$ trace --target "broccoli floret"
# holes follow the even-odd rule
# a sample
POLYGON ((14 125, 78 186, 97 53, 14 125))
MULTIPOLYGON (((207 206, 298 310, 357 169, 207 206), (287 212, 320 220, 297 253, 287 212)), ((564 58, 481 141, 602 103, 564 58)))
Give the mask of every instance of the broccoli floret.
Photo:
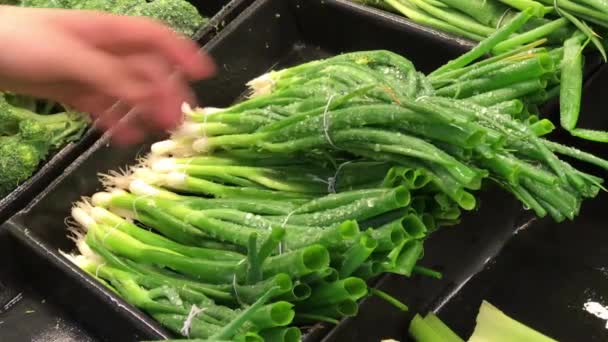
POLYGON ((191 4, 183 0, 154 0, 152 2, 136 6, 126 13, 129 15, 150 17, 161 21, 165 23, 176 31, 190 37, 194 35, 200 27, 204 24, 205 20, 199 13, 197 9, 191 4))
POLYGON ((70 8, 71 4, 70 5, 70 0, 21 0, 21 6, 24 7, 48 8, 70 8))
POLYGON ((147 4, 146 0, 113 0, 111 5, 108 10, 110 12, 114 14, 125 14, 127 13, 137 6, 147 4))
POLYGON ((0 137, 0 196, 3 197, 7 195, 21 183, 29 178, 36 170, 41 160, 45 157, 36 146, 21 138, 19 134, 12 136, 6 136, 0 137))
POLYGON ((18 116, 14 115, 14 107, 9 104, 6 101, 3 96, 0 95, 0 135, 12 135, 18 133, 19 124, 22 119, 18 116))
POLYGON ((45 158, 54 143, 50 142, 54 139, 53 135, 52 128, 45 125, 37 121, 31 120, 23 120, 19 125, 19 134, 22 140, 28 144, 36 148, 41 158, 45 158))
POLYGON ((114 1, 108 0, 71 0, 70 7, 68 8, 79 10, 87 10, 104 11, 109 11, 112 6, 114 1))
MULTIPOLYGON (((155 0, 148 2, 145 0, 21 0, 21 6, 26 7, 51 8, 63 8, 83 10, 94 10, 108 12, 116 14, 149 17, 163 22, 174 29, 175 31, 187 36, 192 37, 207 19, 200 15, 197 9, 191 4, 184 0, 155 0)), ((19 1, 17 0, 0 0, 0 4, 4 1, 19 1)))
POLYGON ((7 102, 2 94, 0 95, 0 197, 4 196, 14 189, 17 185, 30 177, 36 170, 41 160, 45 159, 49 152, 79 138, 88 125, 88 118, 83 114, 68 112, 49 115, 40 115, 24 108, 14 106, 7 102))
POLYGON ((20 124, 24 121, 30 121, 38 123, 51 132, 51 138, 46 140, 53 148, 57 148, 80 137, 80 136, 88 124, 88 119, 86 115, 69 111, 48 115, 40 115, 28 109, 14 105, 6 100, 3 94, 0 94, 0 135, 14 135, 20 133, 20 124))
POLYGON ((36 111, 37 107, 37 100, 31 96, 21 95, 5 92, 4 97, 9 104, 13 106, 24 108, 32 111, 36 111))

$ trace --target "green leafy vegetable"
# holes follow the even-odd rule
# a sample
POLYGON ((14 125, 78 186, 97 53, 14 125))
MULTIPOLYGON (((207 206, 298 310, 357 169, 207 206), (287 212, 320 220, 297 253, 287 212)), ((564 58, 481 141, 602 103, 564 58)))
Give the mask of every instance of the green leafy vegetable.
MULTIPOLYGON (((38 114, 27 109, 10 104, 6 99, 4 95, 0 94, 0 138, 1 142, 0 147, 0 197, 6 196, 20 184, 29 178, 38 168, 40 163, 48 157, 50 153, 70 142, 78 140, 88 125, 88 119, 85 115, 69 111, 55 114, 45 115, 38 114)), ((11 94, 11 99, 16 99, 11 94)))
POLYGON ((18 4, 24 7, 55 8, 86 10, 93 10, 113 13, 122 15, 141 16, 152 18, 163 22, 181 34, 188 36, 194 36, 197 32, 207 21, 190 2, 183 0, 155 0, 151 1, 141 0, 15 0, 12 4, 18 4))

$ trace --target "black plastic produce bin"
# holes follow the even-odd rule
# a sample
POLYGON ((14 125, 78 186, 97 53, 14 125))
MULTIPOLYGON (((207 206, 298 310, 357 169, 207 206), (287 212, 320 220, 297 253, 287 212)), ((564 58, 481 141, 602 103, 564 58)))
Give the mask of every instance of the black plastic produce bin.
POLYGON ((245 8, 253 2, 253 0, 187 0, 198 9, 200 13, 210 20, 200 28, 198 32, 194 35, 194 39, 203 44, 210 40, 224 27, 237 17, 245 8))
MULTIPOLYGON (((470 47, 392 16, 379 16, 342 1, 316 0, 257 0, 204 46, 218 62, 219 72, 215 78, 198 83, 195 87, 199 101, 203 105, 219 107, 230 105, 245 93, 245 82, 267 71, 347 51, 371 49, 388 49, 406 56, 422 71, 429 72, 470 47)), ((426 243, 423 264, 443 272, 444 279, 438 280, 415 276, 410 279, 396 276, 383 276, 376 285, 408 303, 411 311, 403 313, 374 298, 369 298, 362 303, 358 317, 346 320, 336 327, 319 326, 308 333, 305 341, 365 341, 376 342, 383 338, 393 338, 405 341, 409 320, 415 313, 437 308, 445 309, 447 321, 462 333, 472 329, 471 308, 479 305, 472 296, 458 301, 459 296, 466 296, 469 286, 488 273, 489 261, 502 257, 500 251, 517 231, 517 238, 543 224, 555 230, 568 230, 568 225, 555 225, 546 220, 538 221, 510 195, 491 185, 479 193, 480 209, 465 216, 461 225, 436 232, 426 243), (465 301, 469 311, 465 311, 465 301)), ((18 242, 44 264, 28 266, 34 270, 43 266, 54 275, 47 278, 48 273, 40 272, 41 282, 49 284, 40 290, 40 295, 66 299, 60 306, 61 310, 83 330, 102 341, 133 341, 166 337, 171 335, 140 311, 127 304, 61 256, 58 250, 69 251, 75 248, 66 235, 64 220, 69 214, 72 202, 102 189, 96 174, 135 163, 137 156, 147 153, 150 144, 125 148, 112 147, 109 143, 112 133, 108 133, 83 154, 50 186, 28 206, 4 225, 18 242)), ((582 212, 580 220, 596 221, 592 210, 582 212)), ((569 318, 555 315, 555 324, 564 324, 569 318)), ((605 197, 600 197, 588 206, 605 203, 605 197)), ((525 297, 511 299, 525 307, 525 297)), ((4 341, 3 329, 0 324, 0 340, 4 341)), ((161 137, 151 137, 149 141, 156 141, 161 137)))

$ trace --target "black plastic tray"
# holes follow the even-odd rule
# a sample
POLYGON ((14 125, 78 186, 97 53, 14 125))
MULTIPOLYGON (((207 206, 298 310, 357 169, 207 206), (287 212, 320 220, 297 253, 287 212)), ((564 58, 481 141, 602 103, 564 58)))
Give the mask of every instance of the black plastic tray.
MULTIPOLYGON (((80 294, 76 292, 67 293, 63 291, 62 286, 64 277, 51 266, 48 261, 33 253, 33 249, 28 247, 10 235, 7 230, 1 230, 0 235, 0 260, 4 261, 0 266, 0 339, 5 342, 18 341, 43 342, 92 342, 97 341, 91 332, 83 328, 79 323, 68 316, 62 307, 65 302, 71 300, 78 300, 80 294)), ((82 311, 82 314, 95 315, 91 317, 100 317, 95 313, 82 311)))
POLYGON ((193 38, 200 43, 205 43, 212 39, 223 28, 233 20, 249 5, 254 1, 252 0, 187 0, 191 3, 198 9, 200 13, 209 18, 209 21, 204 24, 198 31, 193 38))
POLYGON ((463 336, 471 336, 478 308, 482 300, 486 299, 507 313, 562 342, 602 342, 608 340, 607 321, 596 317, 584 309, 584 304, 593 302, 608 306, 608 232, 605 225, 605 211, 608 195, 604 193, 594 200, 585 203, 579 217, 573 222, 556 224, 549 219, 539 220, 512 238, 496 259, 489 263, 483 271, 470 280, 458 294, 438 310, 440 317, 463 336))
MULTIPOLYGON (((195 87, 200 104, 219 107, 229 105, 245 92, 245 82, 272 68, 280 68, 342 52, 367 49, 388 49, 409 57, 421 71, 430 71, 466 50, 467 46, 392 17, 378 17, 342 1, 314 0, 257 0, 208 43, 205 47, 218 62, 220 71, 215 78, 198 83, 195 87)), ((68 216, 72 202, 101 189, 97 179, 97 172, 103 172, 134 163, 137 156, 148 152, 149 144, 117 149, 108 143, 112 133, 108 133, 75 161, 62 175, 27 207, 4 225, 13 236, 46 263, 60 283, 61 292, 74 294, 72 298, 66 296, 61 308, 80 325, 100 340, 119 341, 135 341, 142 338, 162 338, 170 335, 144 314, 125 303, 68 262, 57 252, 73 250, 73 243, 66 238, 64 218, 68 216)), ((375 341, 389 337, 404 340, 409 317, 416 311, 422 311, 442 305, 447 306, 466 282, 496 256, 515 231, 532 224, 532 214, 523 210, 520 204, 509 195, 490 186, 481 193, 481 209, 466 216, 461 225, 441 231, 432 237, 426 246, 424 264, 445 272, 442 281, 419 277, 408 279, 390 276, 381 278, 378 285, 410 304, 410 313, 403 314, 373 298, 365 301, 357 318, 346 320, 327 334, 329 328, 316 330, 306 337, 306 341, 375 341)), ((43 294, 58 291, 54 285, 41 290, 43 294)), ((0 340, 4 341, 1 328, 0 340)), ((150 137, 151 142, 159 137, 150 137)))

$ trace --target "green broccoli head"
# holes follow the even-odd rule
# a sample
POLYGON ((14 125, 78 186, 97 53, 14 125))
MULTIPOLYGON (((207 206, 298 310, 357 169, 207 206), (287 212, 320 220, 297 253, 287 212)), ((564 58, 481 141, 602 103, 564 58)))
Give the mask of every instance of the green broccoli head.
POLYGON ((46 116, 54 118, 46 122, 40 121, 50 133, 51 137, 48 143, 51 149, 59 148, 71 142, 79 140, 91 122, 89 117, 87 114, 70 111, 46 116))
POLYGON ((28 144, 34 147, 38 150, 41 158, 45 158, 52 146, 53 135, 50 127, 38 121, 30 120, 25 120, 20 122, 19 127, 19 134, 22 140, 28 144))
POLYGON ((21 1, 19 0, 0 0, 0 5, 19 5, 21 1))
POLYGON ((23 119, 18 115, 18 111, 15 110, 15 107, 8 103, 5 98, 1 93, 0 96, 0 135, 13 135, 18 133, 19 128, 19 124, 23 119))
POLYGON ((40 146, 41 151, 59 148, 68 143, 79 139, 87 128, 90 122, 90 118, 86 114, 69 111, 53 114, 42 115, 24 108, 19 107, 12 104, 7 101, 2 93, 0 93, 0 135, 13 135, 20 134, 23 138, 33 142, 35 145, 40 146))
MULTIPOLYGON (((60 146, 80 136, 86 125, 85 121, 72 118, 67 121, 62 122, 56 119, 54 123, 25 119, 19 122, 17 134, 6 136, 0 136, 0 175, 0 197, 6 196, 21 183, 31 177, 42 160, 46 159, 50 150, 60 146)), ((64 113, 60 116, 68 118, 71 114, 64 113)), ((49 117, 61 118, 58 116, 50 115, 49 117)))
POLYGON ((50 150, 58 148, 81 137, 90 121, 87 115, 73 112, 66 112, 48 115, 41 115, 8 102, 4 94, 0 92, 0 176, 0 197, 4 197, 22 182, 26 180, 36 171, 41 160, 46 158, 50 150))
POLYGON ((71 8, 70 0, 21 0, 21 6, 24 7, 49 8, 71 8))
POLYGON ((21 183, 29 178, 37 169, 40 162, 44 157, 36 147, 23 140, 19 134, 14 136, 6 136, 0 137, 0 173, 3 177, 0 177, 0 197, 6 196, 21 183))
POLYGON ((114 14, 118 14, 122 15, 127 13, 131 10, 137 6, 147 4, 146 0, 113 0, 111 5, 108 10, 110 12, 114 14))
POLYGON ((68 8, 80 10, 87 10, 104 11, 109 11, 112 6, 114 1, 108 0, 60 0, 63 1, 70 2, 68 8))
MULTIPOLYGON (((21 0, 21 5, 24 7, 53 8, 77 9, 80 10, 88 10, 109 11, 114 5, 116 3, 127 2, 124 0, 21 0)), ((9 1, 7 0, 0 0, 1 1, 9 1)), ((135 2, 134 0, 130 2, 135 2)))
POLYGON ((153 18, 165 23, 176 31, 182 34, 190 37, 194 35, 200 27, 204 24, 205 20, 199 13, 197 9, 191 4, 184 0, 155 0, 149 3, 139 5, 133 8, 126 13, 127 15, 142 16, 153 18))

